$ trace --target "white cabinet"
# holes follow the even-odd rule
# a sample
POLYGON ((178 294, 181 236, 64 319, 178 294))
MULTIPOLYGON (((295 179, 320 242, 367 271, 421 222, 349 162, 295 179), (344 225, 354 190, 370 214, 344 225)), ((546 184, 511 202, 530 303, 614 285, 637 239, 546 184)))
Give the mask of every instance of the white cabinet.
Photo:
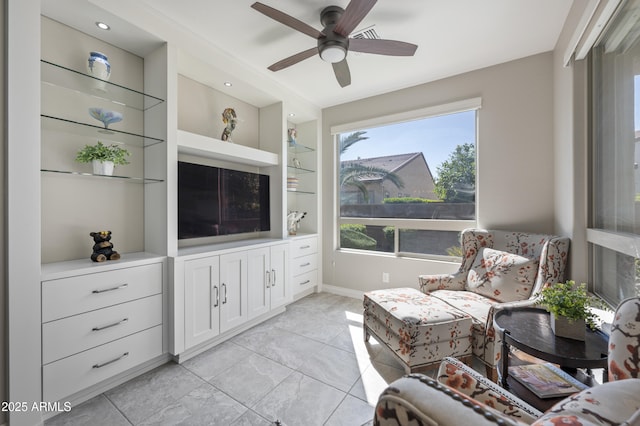
POLYGON ((163 288, 163 262, 140 265, 124 264, 96 266, 107 270, 89 272, 85 261, 73 261, 48 267, 44 270, 52 270, 61 265, 63 271, 49 274, 42 282, 42 343, 43 401, 58 401, 161 355, 163 351, 162 322, 163 314, 162 292, 163 288))
POLYGON ((291 241, 290 261, 292 280, 292 288, 294 296, 311 289, 317 285, 318 275, 318 240, 316 235, 296 237, 291 241))
POLYGON ((245 250, 240 252, 229 253, 220 256, 220 332, 225 332, 234 328, 242 324, 248 320, 247 303, 248 282, 247 277, 247 254, 245 250))
POLYGON ((267 313, 271 310, 284 305, 292 300, 292 293, 290 287, 288 260, 289 246, 286 242, 270 246, 254 249, 248 251, 248 306, 249 320, 267 313))
POLYGON ((248 319, 247 304, 247 251, 242 251, 184 261, 185 325, 185 348, 189 348, 212 339, 219 335, 240 325, 248 319))
POLYGON ((190 347, 210 339, 218 335, 220 331, 219 305, 220 301, 219 264, 219 255, 185 262, 184 290, 185 294, 185 346, 190 347))

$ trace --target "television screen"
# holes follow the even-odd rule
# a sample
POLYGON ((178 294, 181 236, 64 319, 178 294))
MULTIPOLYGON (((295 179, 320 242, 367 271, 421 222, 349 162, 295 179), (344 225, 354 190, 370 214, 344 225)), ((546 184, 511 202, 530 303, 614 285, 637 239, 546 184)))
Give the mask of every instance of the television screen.
POLYGON ((233 170, 178 161, 178 239, 186 239, 264 231, 270 230, 269 182, 268 175, 233 170))

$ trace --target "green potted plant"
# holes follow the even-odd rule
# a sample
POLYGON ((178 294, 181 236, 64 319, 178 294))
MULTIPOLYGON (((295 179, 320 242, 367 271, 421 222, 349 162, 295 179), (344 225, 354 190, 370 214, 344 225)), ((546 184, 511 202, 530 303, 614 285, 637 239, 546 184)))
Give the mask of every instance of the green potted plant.
POLYGON ((129 161, 125 158, 131 154, 126 149, 114 144, 108 146, 99 141, 96 145, 87 145, 78 152, 75 161, 83 163, 87 163, 91 162, 93 167, 93 173, 100 175, 113 175, 113 170, 115 165, 124 165, 129 164, 129 161))
POLYGON ((585 325, 589 325, 590 329, 595 330, 597 326, 596 324, 597 316, 591 309, 593 307, 607 309, 607 308, 602 300, 588 293, 586 284, 582 283, 578 285, 572 280, 569 280, 564 283, 558 283, 554 285, 546 284, 540 292, 535 295, 538 299, 536 303, 543 306, 550 312, 551 320, 551 327, 554 333, 559 336, 580 340, 585 340, 585 325))

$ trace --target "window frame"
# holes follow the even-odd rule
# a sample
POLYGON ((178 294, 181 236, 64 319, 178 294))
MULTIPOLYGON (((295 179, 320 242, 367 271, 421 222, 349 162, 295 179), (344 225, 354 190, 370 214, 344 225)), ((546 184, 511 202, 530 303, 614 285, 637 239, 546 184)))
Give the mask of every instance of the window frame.
POLYGON ((333 169, 334 193, 333 248, 337 251, 350 252, 378 256, 383 255, 401 257, 451 261, 460 261, 459 257, 399 251, 399 234, 401 229, 419 230, 450 231, 460 232, 465 229, 477 226, 478 216, 478 194, 476 185, 475 220, 406 219, 380 218, 340 217, 340 190, 339 186, 340 160, 338 146, 338 135, 345 133, 349 133, 367 129, 417 120, 471 111, 475 111, 476 183, 478 179, 478 148, 479 143, 478 124, 478 112, 482 106, 482 97, 476 97, 457 101, 435 105, 408 111, 332 126, 330 130, 333 143, 333 151, 334 165, 333 169), (340 226, 344 224, 360 224, 376 226, 394 226, 394 253, 340 247, 340 226))

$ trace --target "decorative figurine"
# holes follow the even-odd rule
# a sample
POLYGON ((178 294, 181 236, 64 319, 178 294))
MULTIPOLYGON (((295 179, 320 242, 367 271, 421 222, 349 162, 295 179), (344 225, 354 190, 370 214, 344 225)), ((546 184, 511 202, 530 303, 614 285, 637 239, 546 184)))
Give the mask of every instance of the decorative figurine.
POLYGON ((93 253, 90 258, 95 262, 103 262, 107 260, 116 260, 120 259, 120 254, 113 250, 113 243, 110 242, 111 238, 111 231, 100 231, 96 232, 91 232, 90 235, 94 240, 93 253))
POLYGON ((233 108, 226 108, 222 114, 222 120, 226 125, 226 126, 222 133, 221 140, 231 142, 230 137, 237 124, 237 117, 236 113, 233 108))
POLYGON ((289 128, 288 131, 288 140, 289 146, 295 146, 297 143, 297 139, 296 141, 297 135, 297 130, 294 128, 289 128))
POLYGON ((293 167, 299 169, 301 168, 301 164, 298 158, 294 157, 292 160, 293 167))
POLYGON ((296 235, 299 225, 300 221, 306 216, 307 212, 293 211, 289 211, 287 218, 287 227, 289 235, 296 235))

